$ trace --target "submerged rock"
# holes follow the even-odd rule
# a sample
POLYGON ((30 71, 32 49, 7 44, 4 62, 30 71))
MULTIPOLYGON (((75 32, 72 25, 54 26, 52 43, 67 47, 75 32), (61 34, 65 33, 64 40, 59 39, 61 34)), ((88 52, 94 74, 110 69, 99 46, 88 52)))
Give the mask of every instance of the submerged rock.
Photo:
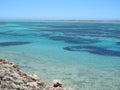
POLYGON ((53 85, 49 85, 41 81, 38 76, 34 74, 30 75, 29 75, 26 73, 20 70, 19 66, 8 61, 9 60, 0 59, 0 90, 74 90, 70 88, 64 88, 63 89, 62 84, 60 80, 55 80, 53 81, 53 85))

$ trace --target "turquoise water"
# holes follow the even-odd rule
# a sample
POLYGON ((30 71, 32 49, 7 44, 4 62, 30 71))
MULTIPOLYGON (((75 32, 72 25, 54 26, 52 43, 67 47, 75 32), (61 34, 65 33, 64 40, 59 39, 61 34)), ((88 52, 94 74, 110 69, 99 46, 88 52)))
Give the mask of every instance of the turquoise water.
POLYGON ((51 83, 53 79, 59 79, 63 82, 64 86, 69 87, 69 86, 76 89, 74 90, 120 90, 120 23, 98 23, 73 22, 0 22, 0 58, 4 58, 16 63, 20 65, 23 70, 29 73, 34 73, 40 76, 42 80, 46 82, 51 83))

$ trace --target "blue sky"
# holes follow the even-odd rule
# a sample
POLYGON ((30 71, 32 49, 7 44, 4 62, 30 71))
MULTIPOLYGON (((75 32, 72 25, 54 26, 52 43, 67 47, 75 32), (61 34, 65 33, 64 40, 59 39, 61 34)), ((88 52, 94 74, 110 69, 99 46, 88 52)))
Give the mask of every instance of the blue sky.
POLYGON ((0 0, 0 20, 10 20, 29 20, 27 19, 34 20, 56 20, 61 19, 59 20, 64 19, 66 20, 70 19, 83 20, 120 20, 120 0, 0 0))

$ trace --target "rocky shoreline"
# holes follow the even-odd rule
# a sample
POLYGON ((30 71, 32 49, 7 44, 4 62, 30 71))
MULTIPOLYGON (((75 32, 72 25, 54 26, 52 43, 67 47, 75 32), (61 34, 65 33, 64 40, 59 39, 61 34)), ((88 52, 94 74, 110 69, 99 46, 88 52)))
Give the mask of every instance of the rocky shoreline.
POLYGON ((59 81, 61 80, 53 80, 53 83, 51 84, 47 84, 41 81, 38 76, 34 74, 30 75, 26 73, 21 70, 20 69, 19 65, 17 65, 8 61, 9 60, 0 59, 0 90, 74 90, 71 88, 64 88, 61 82, 59 81))

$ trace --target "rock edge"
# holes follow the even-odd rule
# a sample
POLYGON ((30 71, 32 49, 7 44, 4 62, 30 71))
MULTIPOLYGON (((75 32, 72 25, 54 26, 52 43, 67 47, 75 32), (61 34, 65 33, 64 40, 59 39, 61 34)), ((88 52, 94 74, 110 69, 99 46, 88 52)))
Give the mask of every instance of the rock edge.
POLYGON ((58 80, 58 83, 56 79, 55 81, 54 79, 53 84, 50 85, 45 83, 40 80, 38 76, 34 74, 30 75, 26 73, 21 70, 20 69, 19 65, 17 65, 8 61, 9 60, 0 59, 0 90, 74 90, 71 88, 66 88, 62 87, 62 83, 58 80), (57 87, 56 85, 57 83, 57 87))

